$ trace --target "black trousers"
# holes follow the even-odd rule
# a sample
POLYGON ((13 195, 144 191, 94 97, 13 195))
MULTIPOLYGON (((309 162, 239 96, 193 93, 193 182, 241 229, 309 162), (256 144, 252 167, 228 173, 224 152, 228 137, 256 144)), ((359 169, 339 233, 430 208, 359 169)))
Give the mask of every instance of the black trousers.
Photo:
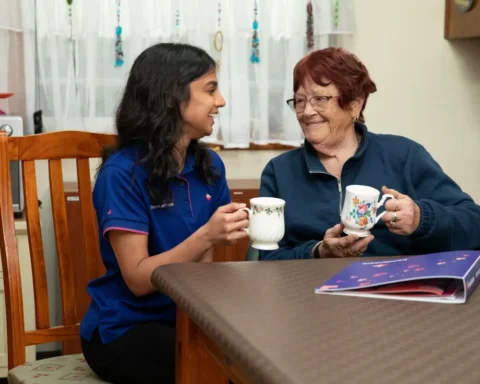
POLYGON ((93 332, 90 342, 82 338, 82 348, 86 361, 93 371, 103 380, 116 384, 175 384, 175 327, 172 325, 156 323, 146 323, 137 325, 118 338, 108 344, 103 344, 97 330, 93 332))

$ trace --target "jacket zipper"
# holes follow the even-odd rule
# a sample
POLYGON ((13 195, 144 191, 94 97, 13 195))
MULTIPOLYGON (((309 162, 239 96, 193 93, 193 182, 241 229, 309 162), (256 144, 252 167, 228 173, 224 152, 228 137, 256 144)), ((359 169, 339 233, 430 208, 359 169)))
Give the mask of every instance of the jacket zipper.
MULTIPOLYGON (((339 205, 338 203, 339 211, 339 216, 341 220, 342 208, 343 207, 342 200, 342 194, 343 196, 342 189, 341 178, 338 178, 337 181, 339 196, 339 205)), ((309 171, 310 174, 325 174, 334 177, 333 175, 327 172, 319 171, 309 171)))
POLYGON ((337 180, 339 195, 339 214, 341 220, 342 210, 342 189, 341 178, 337 179, 337 180))

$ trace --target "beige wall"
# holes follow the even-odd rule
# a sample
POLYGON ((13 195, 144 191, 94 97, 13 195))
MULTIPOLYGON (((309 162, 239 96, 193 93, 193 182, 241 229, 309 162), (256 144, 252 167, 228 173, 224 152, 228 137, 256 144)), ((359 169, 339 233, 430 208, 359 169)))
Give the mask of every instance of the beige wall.
POLYGON ((378 92, 372 96, 367 107, 366 116, 369 128, 376 132, 388 132, 406 136, 423 144, 451 177, 478 202, 480 202, 480 153, 478 149, 480 142, 480 40, 449 42, 443 38, 445 0, 405 0, 401 1, 385 0, 356 0, 357 32, 351 48, 365 63, 377 85, 378 92))
MULTIPOLYGON (((444 0, 355 0, 357 19, 357 32, 349 48, 367 65, 379 91, 370 98, 366 113, 369 130, 380 133, 394 133, 409 137, 423 144, 439 162, 446 172, 479 202, 480 152, 478 148, 480 141, 480 40, 450 43, 443 38, 444 0)), ((228 151, 221 153, 226 165, 229 178, 247 178, 258 177, 268 160, 279 153, 274 151, 228 151)), ((54 255, 53 229, 49 215, 50 205, 46 187, 48 180, 46 170, 43 165, 39 175, 40 198, 44 203, 42 214, 43 237, 47 248, 45 255, 54 255)), ((73 164, 69 162, 65 168, 65 178, 72 180, 75 176, 73 164)), ((55 265, 52 257, 49 264, 49 272, 55 285, 55 265)), ((52 306, 52 314, 59 312, 52 306)))

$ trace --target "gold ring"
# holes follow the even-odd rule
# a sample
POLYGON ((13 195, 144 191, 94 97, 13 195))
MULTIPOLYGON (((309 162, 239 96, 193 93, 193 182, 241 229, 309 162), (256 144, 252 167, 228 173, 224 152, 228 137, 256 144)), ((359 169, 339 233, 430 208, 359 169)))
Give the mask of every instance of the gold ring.
POLYGON ((397 222, 397 214, 395 210, 392 215, 391 222, 393 224, 397 222))

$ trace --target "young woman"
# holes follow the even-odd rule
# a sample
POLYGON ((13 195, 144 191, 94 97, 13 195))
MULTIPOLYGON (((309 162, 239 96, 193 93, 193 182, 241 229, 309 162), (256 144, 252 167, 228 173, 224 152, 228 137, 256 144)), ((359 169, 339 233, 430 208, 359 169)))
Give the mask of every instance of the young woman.
POLYGON ((174 383, 175 305, 169 297, 155 290, 150 280, 153 270, 163 264, 212 261, 213 247, 217 244, 231 244, 248 235, 241 229, 248 225, 247 213, 238 210, 245 204, 231 203, 224 167, 220 157, 197 140, 211 134, 215 116, 226 103, 218 89, 215 61, 204 51, 191 45, 163 43, 153 46, 142 52, 133 65, 116 116, 118 142, 116 147, 106 152, 95 183, 93 199, 98 221, 101 255, 107 271, 105 275, 91 282, 87 289, 93 301, 81 323, 80 330, 84 355, 91 368, 104 380, 115 383, 174 383))

